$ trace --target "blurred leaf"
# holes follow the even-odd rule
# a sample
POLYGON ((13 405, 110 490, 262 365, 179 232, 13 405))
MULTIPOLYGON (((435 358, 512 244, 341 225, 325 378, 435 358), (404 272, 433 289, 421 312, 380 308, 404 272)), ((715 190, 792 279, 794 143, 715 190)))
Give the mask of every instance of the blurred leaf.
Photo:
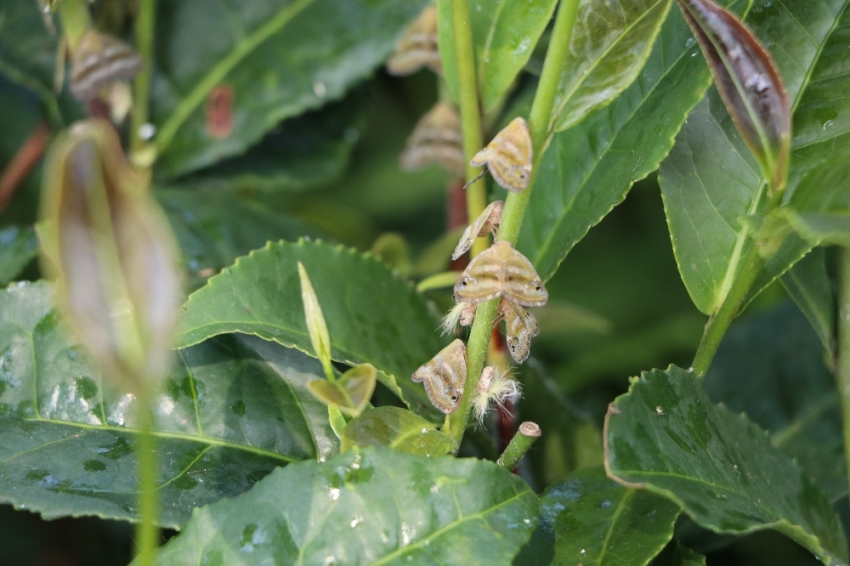
MULTIPOLYGON (((138 433, 135 423, 135 397, 110 390, 63 329, 54 306, 52 287, 44 283, 14 286, 0 293, 0 316, 6 323, 0 333, 0 431, 4 439, 0 452, 4 465, 0 480, 0 500, 40 513, 47 518, 86 514, 125 520, 138 520, 135 445, 138 433)), ((182 351, 154 404, 160 466, 158 479, 162 527, 180 528, 195 507, 239 494, 276 467, 294 461, 328 456, 337 450, 335 439, 328 427, 325 408, 306 392, 306 382, 321 374, 321 367, 310 357, 255 338, 225 336, 182 351)))
POLYGON ((22 270, 28 266, 37 255, 39 244, 38 239, 33 228, 29 226, 18 227, 12 226, 0 230, 0 285, 6 285, 20 274, 22 270))
POLYGON ((256 202, 225 192, 205 192, 186 190, 157 190, 154 194, 166 213, 181 249, 191 288, 195 289, 203 285, 207 278, 227 266, 232 265, 237 258, 263 246, 268 242, 282 240, 295 241, 302 237, 320 237, 322 232, 293 217, 271 210, 256 202))
POLYGON ((542 332, 546 334, 577 332, 591 332, 604 333, 610 331, 611 323, 608 319, 588 309, 566 301, 558 300, 549 300, 545 306, 535 311, 534 315, 539 322, 542 332))
MULTIPOLYGON (((653 43, 666 18, 672 0, 623 0, 603 2, 592 0, 582 0, 580 5, 564 69, 562 73, 552 119, 556 131, 566 130, 578 123, 587 115, 611 102, 637 78, 653 47, 653 43)), ((675 50, 673 58, 679 53, 675 50)), ((687 85, 682 92, 687 92, 687 85)))
POLYGON ((450 257, 460 238, 465 228, 466 227, 460 227, 446 232, 437 239, 429 244, 420 254, 415 263, 413 270, 413 275, 417 277, 424 277, 444 272, 448 266, 450 257))
POLYGON ((414 371, 443 347, 443 342, 436 331, 439 322, 412 286, 395 275, 378 259, 344 248, 302 241, 297 244, 273 243, 238 260, 235 265, 212 278, 206 286, 193 294, 183 308, 184 314, 177 341, 183 347, 200 342, 211 336, 232 332, 251 334, 311 353, 300 296, 296 265, 300 260, 310 273, 317 294, 322 297, 322 307, 330 332, 333 360, 350 364, 368 363, 396 378, 414 410, 434 414, 423 388, 408 379, 414 371))
MULTIPOLYGON (((534 2, 523 0, 477 0, 470 8, 470 22, 475 62, 476 78, 483 112, 491 111, 500 101, 531 56, 536 44, 551 19, 557 0, 541 0, 534 2)), ((457 57, 454 46, 454 35, 451 5, 453 0, 438 0, 439 26, 439 46, 446 83, 454 99, 458 99, 457 57)))
POLYGON ((400 451, 432 457, 444 456, 449 453, 457 450, 457 444, 451 437, 437 430, 432 423, 407 410, 389 406, 384 406, 368 410, 347 424, 341 443, 341 450, 346 451, 356 446, 388 447, 400 451))
POLYGON ((374 367, 369 364, 361 364, 348 369, 336 382, 324 379, 317 379, 308 383, 309 390, 321 401, 327 405, 334 405, 343 413, 355 417, 360 415, 367 406, 374 392, 377 381, 377 373, 374 367))
MULTIPOLYGON (((766 182, 759 167, 738 134, 716 90, 712 89, 709 95, 691 115, 678 137, 675 147, 661 167, 661 184, 674 249, 683 279, 696 306, 707 315, 715 312, 726 296, 734 278, 751 245, 747 225, 739 222, 739 218, 762 213, 766 204, 766 182)), ((849 80, 842 73, 849 17, 846 11, 848 0, 826 0, 815 3, 805 0, 789 0, 752 10, 746 21, 773 56, 786 85, 793 111, 794 135, 791 142, 792 154, 787 193, 793 194, 804 172, 816 166, 850 124, 823 119, 849 104, 842 97, 843 88, 835 83, 849 80)), ((795 235, 790 235, 771 259, 750 293, 751 298, 803 256, 810 246, 795 235)))
MULTIPOLYGON (((763 430, 741 416, 736 416, 722 406, 713 406, 702 389, 700 379, 694 374, 672 366, 666 371, 654 370, 634 379, 628 393, 617 398, 611 405, 606 419, 607 447, 606 461, 609 472, 624 482, 640 486, 675 500, 699 524, 716 532, 742 534, 769 528, 777 530, 807 548, 826 564, 848 564, 847 545, 838 518, 825 495, 792 461, 771 445, 763 430)), ((747 374, 737 373, 739 380, 747 374)))
POLYGON ((806 317, 819 337, 824 348, 831 356, 835 356, 835 321, 836 301, 826 265, 826 252, 819 248, 814 250, 796 264, 781 277, 781 282, 789 294, 806 317))
POLYGON ((410 255, 410 248, 406 240, 401 234, 395 233, 385 233, 378 237, 371 248, 370 252, 385 262, 389 267, 403 276, 409 276, 412 269, 412 264, 410 255))
POLYGON ((249 493, 198 510, 182 534, 172 539, 160 550, 157 563, 163 566, 208 563, 256 565, 273 563, 348 564, 411 563, 421 564, 508 565, 535 525, 538 504, 536 496, 521 479, 490 463, 473 459, 427 458, 393 451, 367 448, 343 454, 325 463, 301 463, 273 473, 249 493))
POLYGON ((550 564, 557 565, 581 564, 585 566, 644 566, 661 551, 673 535, 673 526, 681 510, 676 504, 649 491, 625 488, 606 477, 604 469, 600 466, 578 472, 567 481, 551 486, 541 497, 540 521, 529 542, 513 562, 515 566, 550 564))
POLYGON ((650 566, 706 566, 706 558, 690 549, 682 546, 674 542, 667 546, 650 564, 650 566))
POLYGON ((341 101, 331 103, 319 109, 286 119, 271 129, 259 142, 248 149, 244 154, 224 159, 179 181, 181 187, 196 187, 200 189, 263 190, 299 190, 319 186, 339 178, 348 166, 353 149, 364 126, 363 113, 363 93, 357 90, 341 101))
MULTIPOLYGON (((647 61, 636 81, 606 108, 595 112, 573 128, 555 135, 541 162, 517 246, 532 262, 544 280, 549 279, 575 244, 616 205, 622 201, 633 183, 654 171, 673 145, 673 138, 709 83, 710 75, 700 59, 696 45, 688 46, 690 31, 679 13, 671 13, 664 24, 647 61)), ((738 9, 747 3, 743 0, 731 4, 738 9)), ((498 190, 495 198, 503 198, 498 190)))
POLYGON ((676 0, 702 49, 713 75, 715 84, 739 133, 760 165, 763 175, 769 180, 771 192, 783 189, 788 168, 791 127, 790 103, 781 78, 769 55, 757 39, 736 16, 714 4, 711 0, 676 0))
POLYGON ((535 422, 542 428, 542 436, 526 457, 537 485, 543 487, 568 477, 576 470, 602 463, 602 441, 599 429, 587 416, 582 414, 563 394, 558 387, 546 374, 542 365, 533 358, 528 360, 522 373, 522 397, 519 403, 519 415, 522 420, 535 422))
POLYGON ((818 338, 797 308, 787 301, 779 307, 733 324, 720 346, 705 378, 705 390, 713 402, 721 402, 734 412, 744 412, 752 421, 770 432, 772 442, 799 465, 833 501, 847 493, 848 489, 843 448, 843 439, 838 394, 833 376, 824 364, 824 352, 818 338))
POLYGON ((155 142, 159 151, 158 174, 169 178, 213 164, 226 157, 242 153, 282 120, 341 97, 347 89, 370 74, 391 52, 398 36, 425 5, 425 0, 290 0, 284 3, 274 0, 257 0, 247 3, 200 0, 174 0, 157 4, 157 43, 152 101, 152 120, 158 130, 155 142), (226 84, 233 88, 232 130, 225 139, 215 139, 206 129, 205 102, 212 89, 220 84, 226 84))

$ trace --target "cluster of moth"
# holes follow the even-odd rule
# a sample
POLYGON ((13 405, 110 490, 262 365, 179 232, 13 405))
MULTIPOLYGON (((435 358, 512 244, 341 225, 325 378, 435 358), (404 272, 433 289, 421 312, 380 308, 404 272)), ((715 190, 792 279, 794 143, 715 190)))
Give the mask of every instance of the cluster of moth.
MULTIPOLYGON (((539 334, 539 324, 528 308, 546 305, 548 293, 530 261, 506 241, 497 239, 505 202, 496 200, 488 206, 463 233, 451 259, 456 260, 471 248, 476 238, 492 235, 498 241, 471 260, 454 287, 454 298, 457 303, 443 322, 443 332, 452 332, 457 325, 468 326, 473 323, 478 303, 500 298, 497 322, 504 319, 507 350, 516 363, 522 363, 529 357, 532 338, 539 334)), ((414 169, 436 162, 456 177, 464 177, 466 166, 460 117, 454 106, 445 102, 438 102, 416 125, 400 158, 401 167, 414 169)), ((532 143, 527 123, 522 117, 516 117, 470 160, 469 166, 487 168, 497 183, 508 191, 523 192, 529 185, 532 167, 532 143)), ((413 382, 422 382, 432 404, 446 415, 459 408, 467 377, 466 346, 462 340, 456 339, 413 373, 413 382)), ((442 71, 437 44, 437 17, 435 8, 429 7, 405 32, 386 68, 394 75, 406 75, 426 66, 439 75, 442 71)), ((480 376, 472 407, 480 423, 491 402, 500 405, 519 396, 519 384, 506 372, 487 366, 480 376)))

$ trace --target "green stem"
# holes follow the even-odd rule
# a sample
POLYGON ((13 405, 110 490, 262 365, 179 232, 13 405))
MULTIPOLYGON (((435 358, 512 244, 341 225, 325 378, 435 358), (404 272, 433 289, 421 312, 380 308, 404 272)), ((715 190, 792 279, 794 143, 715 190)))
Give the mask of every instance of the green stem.
POLYGON ((850 481, 850 249, 842 248, 839 253, 839 308, 838 331, 838 357, 837 378, 841 404, 845 453, 845 457, 847 461, 848 481, 850 481))
MULTIPOLYGON (((563 70, 576 17, 579 0, 561 0, 542 73, 529 118, 529 124, 534 151, 532 171, 529 188, 521 193, 511 193, 507 198, 498 237, 515 245, 540 161, 551 134, 551 116, 561 74, 563 70)), ((472 399, 485 361, 492 327, 497 313, 498 298, 484 303, 479 304, 467 346, 467 378, 459 408, 447 416, 443 431, 452 436, 460 445, 469 419, 472 399)), ((469 88, 469 81, 460 80, 461 100, 470 94, 463 90, 469 88)), ((452 2, 453 10, 463 3, 462 11, 469 12, 465 1, 456 0, 452 2)), ((474 72, 470 62, 466 68, 468 72, 474 72)), ((465 137, 467 130, 467 122, 463 123, 465 137)), ((463 76, 462 67, 458 65, 459 75, 463 76)), ((461 52, 457 45, 461 42, 456 39, 456 51, 461 52)), ((471 84, 474 89, 474 79, 471 84)))
POLYGON ((88 5, 84 0, 64 0, 58 4, 57 9, 64 33, 67 39, 69 49, 73 54, 83 36, 92 26, 88 5))
MULTIPOLYGON (((466 164, 466 178, 467 182, 476 177, 479 171, 468 163, 483 146, 483 140, 471 27, 470 21, 468 0, 452 0, 452 19, 458 80, 460 110, 462 125, 464 151, 466 164)), ((467 187, 467 214, 470 221, 478 217, 487 205, 484 180, 479 179, 467 187)), ((472 258, 486 248, 487 244, 486 239, 476 239, 470 253, 472 258)))
POLYGON ((155 553, 159 542, 159 530, 157 526, 158 507, 157 486, 156 482, 157 468, 156 439, 153 433, 153 426, 148 395, 140 395, 139 427, 141 431, 138 444, 139 505, 141 521, 137 527, 137 546, 138 566, 153 566, 155 553))
POLYGON ((514 469, 532 445, 541 436, 541 431, 538 425, 532 421, 523 422, 505 450, 497 461, 498 465, 509 471, 514 469))
POLYGON ((146 141, 139 136, 142 128, 148 121, 148 117, 154 35, 155 5, 155 0, 140 0, 139 11, 135 23, 136 49, 143 62, 141 70, 135 79, 132 119, 130 133, 131 154, 136 154, 142 149, 146 141))
POLYGON ((717 349, 731 322, 738 313, 743 302, 764 265, 758 253, 758 246, 753 242, 729 292, 717 312, 712 316, 707 324, 692 365, 692 369, 700 378, 704 376, 717 349))

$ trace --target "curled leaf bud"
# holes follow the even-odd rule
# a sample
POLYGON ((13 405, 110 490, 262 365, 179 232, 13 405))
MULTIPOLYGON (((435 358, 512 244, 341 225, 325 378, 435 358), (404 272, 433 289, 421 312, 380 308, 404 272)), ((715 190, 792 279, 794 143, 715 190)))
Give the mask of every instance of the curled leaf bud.
POLYGON ((104 374, 123 381, 123 385, 138 393, 147 391, 154 378, 161 377, 167 370, 177 307, 181 296, 179 278, 175 266, 175 247, 169 226, 142 179, 127 163, 117 135, 108 123, 97 119, 75 124, 57 139, 47 160, 43 201, 44 216, 53 229, 46 232, 48 256, 43 259, 44 268, 58 278, 58 295, 73 329, 104 374))
POLYGON ((315 354, 321 362, 327 378, 331 382, 336 381, 331 360, 331 348, 329 334, 325 320, 317 296, 304 266, 298 261, 298 269, 301 286, 301 292, 307 328, 315 354))
POLYGON ((377 370, 370 364, 360 364, 346 371, 337 382, 319 379, 308 382, 308 387, 311 393, 325 405, 337 407, 342 413, 352 416, 357 416, 361 414, 368 404, 376 387, 377 379, 377 370))

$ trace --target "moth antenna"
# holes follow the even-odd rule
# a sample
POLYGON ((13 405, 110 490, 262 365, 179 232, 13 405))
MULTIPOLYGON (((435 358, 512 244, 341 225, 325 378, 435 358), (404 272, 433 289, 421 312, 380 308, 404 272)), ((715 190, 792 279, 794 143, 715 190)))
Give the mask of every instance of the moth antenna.
POLYGON ((464 190, 476 181, 483 177, 488 171, 487 167, 485 164, 483 171, 478 175, 465 184, 463 187, 464 190))

